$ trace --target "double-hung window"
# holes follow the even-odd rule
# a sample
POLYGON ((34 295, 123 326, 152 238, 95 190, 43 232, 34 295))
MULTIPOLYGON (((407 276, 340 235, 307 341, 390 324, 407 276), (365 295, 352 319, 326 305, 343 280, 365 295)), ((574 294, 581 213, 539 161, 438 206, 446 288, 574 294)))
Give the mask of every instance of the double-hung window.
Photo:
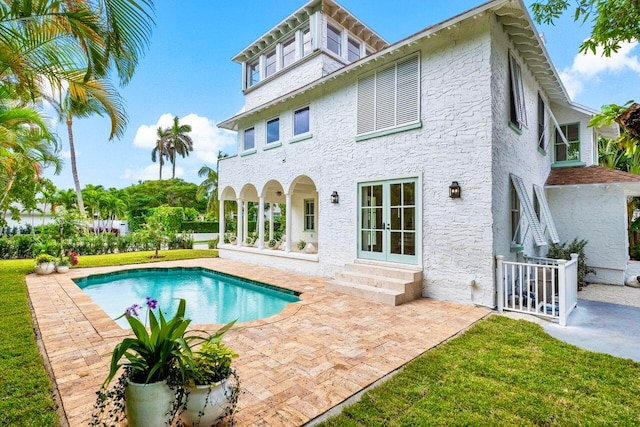
POLYGON ((243 151, 246 151, 251 150, 255 148, 255 128, 251 128, 245 129, 243 137, 243 151))
POLYGON ((292 64, 295 60, 295 48, 296 44, 295 42, 295 38, 293 38, 282 44, 282 68, 286 67, 292 64))
POLYGON ((335 27, 327 23, 327 49, 332 52, 339 56, 342 56, 342 38, 341 31, 335 27))
POLYGON ((303 57, 306 56, 311 53, 312 48, 311 39, 311 33, 309 28, 308 28, 302 31, 301 43, 302 41, 301 55, 299 56, 303 57))
POLYGON ((247 74, 246 78, 247 86, 248 87, 252 86, 260 81, 260 76, 259 61, 257 60, 247 64, 246 69, 247 74))
POLYGON ((267 136, 266 143, 268 144, 273 143, 279 141, 280 137, 279 118, 275 118, 266 122, 267 136))
POLYGON ((357 60, 360 59, 360 43, 356 40, 355 40, 351 38, 348 39, 347 54, 348 58, 347 58, 349 62, 352 62, 357 60))
POLYGON ((520 65, 511 53, 509 56, 509 84, 510 106, 510 123, 518 129, 522 129, 523 127, 527 127, 526 105, 524 97, 524 90, 520 65))
POLYGON ((515 187, 513 183, 511 183, 510 190, 511 233, 512 238, 511 241, 511 248, 517 248, 523 245, 521 229, 520 228, 520 203, 518 195, 515 187))
POLYGON ((546 107, 543 99, 539 93, 538 96, 538 145, 541 150, 546 150, 546 128, 545 111, 546 107))
POLYGON ((272 75, 276 72, 276 51, 274 50, 266 55, 265 60, 265 77, 268 77, 272 75))
POLYGON ((294 136, 300 135, 309 132, 310 128, 310 111, 309 106, 307 106, 294 111, 294 133, 293 131, 294 136))
POLYGON ((555 132, 555 162, 580 162, 580 138, 579 131, 580 123, 573 123, 571 124, 565 124, 559 125, 559 128, 563 133, 567 141, 568 145, 563 141, 558 129, 555 132))
POLYGON ((358 82, 357 117, 357 134, 359 135, 396 128, 418 123, 420 118, 420 78, 419 55, 413 55, 388 66, 382 68, 364 77, 360 78, 358 82))
POLYGON ((304 199, 304 219, 305 223, 304 227, 305 227, 304 231, 315 231, 315 203, 314 199, 304 199))

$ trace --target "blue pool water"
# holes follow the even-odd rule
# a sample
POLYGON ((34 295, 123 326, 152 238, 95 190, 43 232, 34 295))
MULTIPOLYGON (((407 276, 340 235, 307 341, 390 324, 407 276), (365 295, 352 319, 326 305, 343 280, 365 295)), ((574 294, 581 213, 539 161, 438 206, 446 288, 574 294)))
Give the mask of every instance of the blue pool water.
MULTIPOLYGON (((171 317, 175 314, 180 297, 186 300, 186 317, 192 319, 192 324, 226 323, 235 319, 242 322, 264 318, 279 313, 288 304, 299 300, 299 293, 265 284, 201 268, 152 268, 123 271, 74 279, 77 285, 87 294, 110 316, 114 319, 123 314, 127 308, 135 303, 143 305, 147 296, 158 301, 158 306, 166 317, 171 317)), ((122 328, 130 328, 124 317, 116 321, 122 328)), ((141 309, 140 319, 144 322, 146 309, 141 309)))

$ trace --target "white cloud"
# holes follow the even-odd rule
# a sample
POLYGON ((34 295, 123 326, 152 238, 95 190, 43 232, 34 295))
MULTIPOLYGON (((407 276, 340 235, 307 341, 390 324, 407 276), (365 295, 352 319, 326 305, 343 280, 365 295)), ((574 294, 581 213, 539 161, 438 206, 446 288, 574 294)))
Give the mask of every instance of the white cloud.
MULTIPOLYGON (((194 153, 197 158, 209 164, 215 164, 217 160, 217 156, 218 150, 227 151, 236 144, 236 138, 234 133, 217 127, 214 121, 196 114, 192 113, 179 119, 181 124, 189 124, 192 128, 190 135, 194 143, 194 153)), ((141 125, 137 131, 133 142, 134 146, 141 148, 152 149, 155 145, 157 138, 157 128, 171 126, 173 119, 173 115, 169 113, 164 113, 158 120, 156 124, 150 125, 141 125)))
MULTIPOLYGON (((71 157, 71 155, 70 150, 61 150, 59 154, 62 158, 66 159, 70 159, 71 157)), ((80 152, 76 150, 76 158, 79 157, 80 153, 80 152)))
MULTIPOLYGON (((142 169, 127 168, 121 177, 124 179, 132 181, 136 181, 157 180, 159 176, 159 164, 155 163, 149 165, 142 169)), ((163 166, 163 179, 170 179, 172 174, 171 164, 163 166)), ((178 178, 184 176, 184 170, 181 166, 176 166, 176 177, 178 178)))
POLYGON ((608 73, 617 73, 629 71, 640 74, 640 62, 637 55, 631 55, 639 42, 627 43, 621 43, 621 47, 617 53, 613 53, 609 58, 602 55, 602 50, 598 49, 595 55, 590 51, 585 54, 580 53, 575 56, 572 65, 566 68, 560 72, 560 76, 570 96, 573 97, 581 92, 589 81, 598 79, 601 74, 608 73))

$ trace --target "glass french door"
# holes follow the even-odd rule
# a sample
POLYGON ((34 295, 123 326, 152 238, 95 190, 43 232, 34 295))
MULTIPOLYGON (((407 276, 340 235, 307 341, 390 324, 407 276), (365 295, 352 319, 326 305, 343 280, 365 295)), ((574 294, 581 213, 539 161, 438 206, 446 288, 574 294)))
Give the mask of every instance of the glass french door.
POLYGON ((417 259, 419 198, 416 178, 379 182, 363 183, 359 184, 359 211, 358 258, 414 264, 419 264, 417 259))

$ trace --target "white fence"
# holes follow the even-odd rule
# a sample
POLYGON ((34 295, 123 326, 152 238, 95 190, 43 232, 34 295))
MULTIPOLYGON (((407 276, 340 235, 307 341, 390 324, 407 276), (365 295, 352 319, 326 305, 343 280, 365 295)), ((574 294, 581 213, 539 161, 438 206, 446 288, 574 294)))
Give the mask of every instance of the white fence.
POLYGON ((525 262, 512 262, 504 261, 504 256, 497 256, 497 268, 498 312, 506 310, 532 314, 558 320, 560 325, 565 326, 568 316, 577 304, 577 254, 571 254, 571 261, 534 257, 525 257, 525 262))

